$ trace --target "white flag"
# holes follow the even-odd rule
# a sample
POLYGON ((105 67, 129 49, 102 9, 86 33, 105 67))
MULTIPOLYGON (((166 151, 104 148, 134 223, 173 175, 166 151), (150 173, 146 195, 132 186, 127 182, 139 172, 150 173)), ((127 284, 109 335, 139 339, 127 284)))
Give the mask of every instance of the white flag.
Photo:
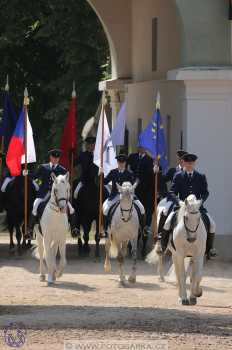
POLYGON ((107 176, 109 172, 113 169, 117 168, 117 160, 115 159, 116 155, 112 142, 108 124, 107 121, 106 115, 103 106, 102 108, 101 114, 99 122, 97 134, 95 147, 94 154, 94 163, 99 167, 101 166, 102 138, 102 129, 103 119, 104 121, 103 146, 103 166, 104 176, 107 176))
POLYGON ((126 102, 124 102, 121 107, 119 113, 118 113, 114 128, 113 129, 111 135, 112 141, 114 146, 119 146, 124 145, 125 137, 126 116, 126 102))
MULTIPOLYGON (((36 155, 34 141, 33 136, 33 132, 31 124, 27 114, 27 161, 28 163, 32 163, 36 162, 36 155)), ((25 155, 23 155, 21 159, 21 163, 24 164, 25 162, 25 155)))

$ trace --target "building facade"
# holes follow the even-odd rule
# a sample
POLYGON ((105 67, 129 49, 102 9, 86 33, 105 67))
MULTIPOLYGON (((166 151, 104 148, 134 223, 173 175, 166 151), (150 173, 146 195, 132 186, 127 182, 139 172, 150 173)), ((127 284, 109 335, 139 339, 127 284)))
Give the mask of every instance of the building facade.
POLYGON ((230 134, 232 130, 232 87, 231 46, 231 23, 228 16, 229 0, 91 0, 87 0, 96 12, 101 21, 106 33, 110 47, 112 67, 112 80, 99 83, 99 88, 108 90, 111 97, 111 105, 114 118, 122 103, 126 98, 127 104, 127 126, 129 130, 129 140, 131 148, 136 147, 138 132, 149 122, 155 107, 155 99, 158 89, 161 95, 161 112, 165 122, 168 144, 168 154, 170 165, 174 165, 176 149, 182 147, 199 155, 198 169, 207 174, 209 184, 210 196, 206 206, 217 222, 217 244, 221 257, 232 258, 232 188, 231 184, 232 164, 232 138, 230 134))

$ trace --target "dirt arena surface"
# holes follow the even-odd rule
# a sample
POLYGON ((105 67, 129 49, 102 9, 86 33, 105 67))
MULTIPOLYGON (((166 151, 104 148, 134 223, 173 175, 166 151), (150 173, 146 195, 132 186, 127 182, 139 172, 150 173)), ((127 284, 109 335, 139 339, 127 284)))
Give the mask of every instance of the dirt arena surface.
MULTIPOLYGON (((38 273, 38 262, 28 253, 22 256, 8 256, 7 245, 0 245, 1 278, 0 289, 1 300, 0 311, 0 325, 1 329, 0 344, 0 349, 11 349, 4 341, 4 328, 11 322, 23 322, 27 330, 26 342, 20 349, 41 350, 57 350, 64 349, 64 340, 87 340, 96 342, 103 340, 109 342, 123 340, 128 344, 128 340, 146 342, 146 344, 157 344, 162 340, 168 344, 168 349, 183 350, 191 350, 195 349, 206 350, 225 350, 232 349, 232 271, 231 264, 214 261, 207 264, 202 285, 204 293, 197 306, 180 306, 177 302, 177 294, 173 273, 164 284, 160 283, 153 268, 140 260, 138 264, 138 275, 137 282, 134 286, 119 287, 117 271, 117 265, 113 263, 112 273, 107 275, 103 269, 103 259, 99 262, 95 262, 93 257, 87 258, 75 258, 77 248, 73 245, 67 246, 68 258, 68 265, 64 275, 54 287, 47 287, 45 283, 39 282, 38 273)), ((127 260, 126 271, 130 271, 131 261, 127 260)), ((146 349, 167 349, 158 347, 146 347, 146 349)))

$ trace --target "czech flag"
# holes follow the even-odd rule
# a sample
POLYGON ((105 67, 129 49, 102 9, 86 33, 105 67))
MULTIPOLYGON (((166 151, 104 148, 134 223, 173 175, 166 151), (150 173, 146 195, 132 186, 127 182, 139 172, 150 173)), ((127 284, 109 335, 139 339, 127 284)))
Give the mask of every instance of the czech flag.
POLYGON ((12 136, 11 140, 9 144, 8 150, 6 158, 6 163, 12 177, 13 176, 19 176, 21 173, 21 159, 24 154, 25 154, 24 141, 24 108, 21 113, 17 122, 16 127, 12 136))

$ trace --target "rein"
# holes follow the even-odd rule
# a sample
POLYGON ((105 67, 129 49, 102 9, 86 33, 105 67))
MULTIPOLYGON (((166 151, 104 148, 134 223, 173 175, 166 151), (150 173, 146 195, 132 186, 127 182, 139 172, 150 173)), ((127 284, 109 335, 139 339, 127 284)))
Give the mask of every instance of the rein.
MULTIPOLYGON (((191 243, 196 241, 196 237, 190 237, 190 235, 188 234, 192 233, 196 233, 199 227, 200 223, 200 218, 195 230, 190 230, 187 226, 186 222, 186 218, 184 215, 184 225, 187 235, 187 241, 191 243)), ((190 214, 194 215, 198 214, 198 212, 190 212, 190 214)))
POLYGON ((133 210, 133 206, 134 202, 132 201, 131 207, 128 209, 123 209, 121 206, 121 204, 120 204, 121 218, 123 222, 129 222, 131 219, 133 210), (129 212, 129 215, 127 219, 126 220, 123 213, 125 212, 129 212))
POLYGON ((61 201, 65 201, 67 206, 68 200, 68 199, 63 197, 59 198, 57 196, 55 192, 55 191, 53 192, 55 199, 55 203, 51 202, 50 204, 50 208, 55 211, 58 212, 62 211, 61 210, 59 207, 59 202, 61 201))

